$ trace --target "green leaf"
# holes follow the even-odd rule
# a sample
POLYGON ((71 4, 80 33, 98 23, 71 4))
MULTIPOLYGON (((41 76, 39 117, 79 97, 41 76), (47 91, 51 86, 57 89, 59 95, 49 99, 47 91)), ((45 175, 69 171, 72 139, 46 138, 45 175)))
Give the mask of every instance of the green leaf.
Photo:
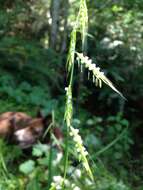
POLYGON ((116 152, 114 155, 115 158, 118 159, 122 158, 122 154, 120 152, 116 152))
POLYGON ((34 169, 35 167, 35 162, 33 160, 29 160, 25 162, 20 165, 19 169, 22 173, 26 174, 30 174, 34 169))
POLYGON ((115 126, 118 131, 120 132, 122 129, 122 125, 121 125, 117 123, 115 126))
POLYGON ((33 149, 32 151, 32 155, 38 157, 42 156, 43 154, 48 152, 49 148, 48 145, 42 144, 36 144, 33 149))
POLYGON ((124 119, 121 121, 122 125, 123 125, 127 127, 129 126, 129 122, 125 119, 124 119))
POLYGON ((39 164, 44 166, 48 166, 49 162, 49 160, 46 156, 45 158, 42 158, 38 160, 38 162, 39 164))

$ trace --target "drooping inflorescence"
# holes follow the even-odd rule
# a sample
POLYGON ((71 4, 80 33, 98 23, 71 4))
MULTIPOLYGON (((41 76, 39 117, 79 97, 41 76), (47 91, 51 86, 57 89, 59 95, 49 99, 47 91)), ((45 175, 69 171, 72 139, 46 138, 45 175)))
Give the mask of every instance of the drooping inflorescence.
POLYGON ((125 98, 119 90, 117 90, 117 89, 109 79, 105 76, 104 72, 100 71, 100 68, 96 66, 96 64, 92 62, 92 61, 88 56, 84 56, 83 53, 80 53, 76 52, 77 56, 77 59, 80 64, 81 70, 82 72, 82 68, 84 65, 86 69, 87 67, 88 71, 88 79, 89 77, 90 72, 92 73, 93 81, 96 85, 97 86, 102 87, 102 80, 105 83, 116 92, 123 98, 125 99, 125 98))

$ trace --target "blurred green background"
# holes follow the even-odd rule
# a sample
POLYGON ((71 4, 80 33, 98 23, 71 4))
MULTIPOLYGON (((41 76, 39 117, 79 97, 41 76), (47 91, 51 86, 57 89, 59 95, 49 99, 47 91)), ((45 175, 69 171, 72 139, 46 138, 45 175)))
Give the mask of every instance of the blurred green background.
MULTIPOLYGON (((104 72, 108 77, 123 94, 127 98, 127 102, 104 84, 101 89, 92 84, 92 80, 87 80, 87 71, 85 70, 82 77, 77 66, 75 66, 74 81, 74 118, 73 123, 75 127, 80 129, 80 133, 91 157, 97 163, 95 175, 97 175, 96 185, 93 186, 87 183, 87 187, 82 184, 82 179, 78 181, 80 189, 115 190, 134 189, 143 190, 143 84, 143 0, 87 0, 87 4, 89 16, 89 27, 87 41, 87 54, 104 72)), ((65 108, 65 88, 67 84, 66 71, 66 63, 71 31, 77 16, 79 5, 79 1, 73 0, 40 0, 36 1, 32 0, 0 0, 0 112, 11 111, 24 111, 34 116, 39 106, 45 114, 54 110, 57 123, 62 126, 65 108)), ((16 158, 13 151, 13 159, 9 159, 9 147, 1 142, 1 154, 4 156, 10 177, 0 179, 0 189, 46 189, 46 178, 41 183, 41 179, 37 177, 39 186, 35 184, 35 178, 30 175, 21 178, 22 174, 18 169, 14 171, 13 166, 17 165, 17 158, 19 166, 23 162, 24 158, 19 155, 16 158), (21 185, 17 185, 15 176, 20 176, 19 179, 21 185), (30 184, 26 181, 33 179, 30 184), (28 183, 28 187, 24 185, 28 183)), ((77 50, 81 51, 79 47, 81 46, 80 33, 77 37, 77 50)), ((38 170, 42 175, 43 166, 38 165, 38 170)), ((1 160, 1 173, 3 173, 3 165, 1 160)), ((36 174, 37 167, 33 170, 36 174)), ((62 162, 60 168, 62 168, 62 162)))

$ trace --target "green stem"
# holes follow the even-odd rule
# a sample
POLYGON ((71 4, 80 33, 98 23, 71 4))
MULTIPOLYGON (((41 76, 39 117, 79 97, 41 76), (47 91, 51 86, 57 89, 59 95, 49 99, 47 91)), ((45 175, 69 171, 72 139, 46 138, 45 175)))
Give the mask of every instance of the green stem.
MULTIPOLYGON (((48 180, 48 188, 49 190, 51 185, 52 179, 52 175, 53 177, 52 172, 52 163, 53 155, 52 144, 50 147, 49 161, 48 165, 49 167, 48 166, 49 171, 48 180)), ((54 110, 52 110, 52 124, 56 123, 55 122, 54 114, 54 110)), ((50 128, 50 136, 52 136, 52 133, 50 128)))
MULTIPOLYGON (((69 86, 71 86, 72 88, 73 78, 74 68, 74 64, 73 62, 72 66, 70 79, 69 86)), ((75 52, 74 53, 75 55, 75 52)))
MULTIPOLYGON (((64 189, 64 182, 66 178, 66 175, 68 166, 68 162, 69 150, 68 151, 69 147, 69 141, 68 143, 69 139, 69 126, 66 126, 66 144, 65 142, 66 146, 65 150, 64 165, 64 176, 62 184, 62 188, 64 189)), ((74 68, 74 64, 73 62, 72 66, 70 78, 69 84, 68 88, 71 88, 72 87, 73 79, 74 68)))
POLYGON ((66 143, 65 151, 64 164, 64 175, 62 185, 62 189, 66 188, 65 187, 65 184, 64 184, 66 177, 68 165, 69 149, 68 151, 69 147, 69 129, 67 125, 66 136, 66 141, 65 145, 66 143))
POLYGON ((92 158, 96 157, 103 153, 113 146, 113 145, 117 143, 117 141, 119 141, 123 136, 127 129, 126 127, 117 137, 116 139, 115 139, 106 146, 97 152, 95 154, 92 158))
POLYGON ((53 177, 52 172, 52 160, 53 156, 52 145, 50 148, 49 160, 48 167, 49 172, 48 177, 48 190, 50 188, 52 180, 52 175, 53 177))

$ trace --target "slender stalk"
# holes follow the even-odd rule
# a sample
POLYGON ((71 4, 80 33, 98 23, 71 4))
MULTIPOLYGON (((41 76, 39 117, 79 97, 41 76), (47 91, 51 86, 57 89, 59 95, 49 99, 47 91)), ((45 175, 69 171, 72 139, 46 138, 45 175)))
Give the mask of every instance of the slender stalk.
POLYGON ((49 190, 51 185, 52 179, 52 175, 53 177, 52 172, 52 162, 53 156, 52 145, 50 148, 49 160, 48 167, 49 172, 48 177, 48 188, 49 190))
MULTIPOLYGON (((65 142, 66 145, 65 152, 64 167, 64 176, 62 186, 63 190, 64 188, 64 182, 66 178, 67 168, 68 168, 68 164, 69 150, 68 151, 69 147, 69 127, 71 127, 67 125, 66 130, 66 144, 65 142)), ((74 67, 74 63, 73 62, 72 66, 70 78, 69 87, 67 88, 72 88, 73 80, 74 67)))
POLYGON ((62 185, 62 189, 65 189, 65 182, 64 184, 66 177, 68 165, 69 152, 68 148, 69 150, 69 129, 67 126, 66 131, 66 139, 65 146, 66 144, 65 151, 64 164, 64 173, 62 185))
POLYGON ((94 158, 95 156, 95 158, 106 151, 113 146, 122 138, 124 134, 127 130, 127 128, 125 128, 115 139, 103 148, 97 152, 95 153, 94 157, 91 158, 94 158))

